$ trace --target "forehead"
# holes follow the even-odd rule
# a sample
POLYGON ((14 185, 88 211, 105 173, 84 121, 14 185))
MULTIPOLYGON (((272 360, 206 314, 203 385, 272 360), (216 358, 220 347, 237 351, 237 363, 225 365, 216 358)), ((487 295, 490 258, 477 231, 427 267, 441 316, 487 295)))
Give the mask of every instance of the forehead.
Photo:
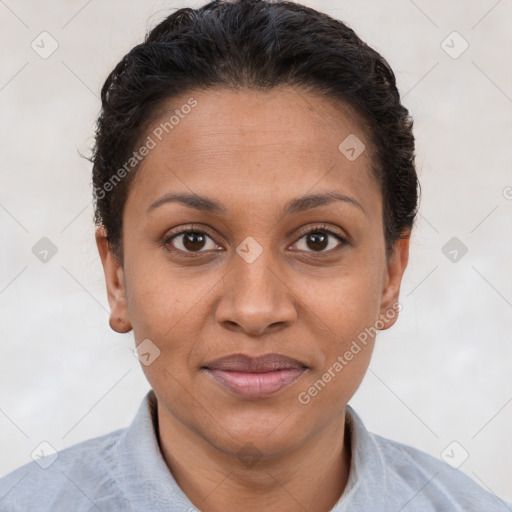
POLYGON ((361 120, 347 107, 336 106, 330 101, 300 89, 284 87, 268 91, 212 89, 197 91, 166 101, 159 109, 143 137, 150 137, 154 146, 141 163, 132 187, 137 188, 139 199, 150 203, 160 194, 174 190, 212 195, 230 202, 244 197, 267 201, 329 189, 360 196, 379 195, 378 187, 370 169, 372 161, 371 151, 361 120))

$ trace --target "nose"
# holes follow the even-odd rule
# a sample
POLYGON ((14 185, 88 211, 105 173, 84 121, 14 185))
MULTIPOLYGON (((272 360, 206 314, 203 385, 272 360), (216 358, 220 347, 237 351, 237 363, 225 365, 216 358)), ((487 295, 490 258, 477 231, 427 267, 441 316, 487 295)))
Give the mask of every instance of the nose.
POLYGON ((253 336, 260 336, 276 332, 289 326, 295 322, 297 314, 293 292, 286 283, 286 278, 280 267, 267 256, 271 252, 268 248, 254 261, 248 263, 237 255, 235 256, 232 270, 225 275, 222 296, 217 306, 216 319, 223 327, 236 332, 241 332, 253 336))

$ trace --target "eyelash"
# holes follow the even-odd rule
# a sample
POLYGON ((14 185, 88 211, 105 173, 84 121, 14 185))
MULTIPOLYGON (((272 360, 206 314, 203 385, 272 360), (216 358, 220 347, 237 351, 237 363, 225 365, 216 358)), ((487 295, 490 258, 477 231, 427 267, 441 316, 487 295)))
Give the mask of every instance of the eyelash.
MULTIPOLYGON (((208 251, 182 251, 184 250, 174 248, 171 243, 174 238, 191 233, 207 235, 211 240, 215 241, 213 236, 202 227, 191 226, 187 228, 172 234, 165 239, 163 244, 169 252, 176 253, 188 257, 195 257, 203 253, 208 253, 208 251)), ((339 247, 325 251, 306 251, 315 257, 319 257, 341 249, 350 243, 343 236, 335 232, 324 225, 309 228, 300 232, 297 241, 292 245, 294 245, 304 237, 307 235, 315 233, 323 233, 331 236, 338 240, 341 244, 339 247)))

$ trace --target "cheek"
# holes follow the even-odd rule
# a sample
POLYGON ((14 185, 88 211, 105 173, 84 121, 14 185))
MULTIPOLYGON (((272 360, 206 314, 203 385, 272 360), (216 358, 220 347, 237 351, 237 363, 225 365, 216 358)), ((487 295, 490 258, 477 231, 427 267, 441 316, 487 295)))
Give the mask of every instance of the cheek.
POLYGON ((308 379, 304 381, 297 394, 297 403, 307 411, 314 409, 320 417, 334 417, 341 406, 345 405, 352 397, 362 381, 369 365, 373 349, 376 332, 374 328, 378 312, 379 302, 375 292, 375 279, 368 271, 358 275, 355 271, 331 280, 328 289, 321 295, 320 290, 309 287, 308 302, 315 342, 315 350, 322 355, 319 365, 313 369, 308 379))
MULTIPOLYGON (((191 267, 181 269, 169 263, 157 250, 145 251, 132 249, 126 252, 125 269, 127 292, 128 313, 138 342, 146 338, 157 340, 176 339, 179 333, 194 336, 194 331, 210 319, 215 302, 223 301, 216 288, 226 270, 221 268, 191 267)), ((280 300, 288 300, 296 303, 299 324, 307 325, 319 334, 324 332, 328 335, 322 338, 331 340, 327 347, 323 347, 328 352, 339 343, 357 336, 362 329, 373 324, 378 316, 381 289, 380 268, 372 258, 365 258, 364 254, 354 253, 345 263, 326 272, 321 269, 311 269, 307 272, 302 268, 287 269, 285 278, 288 290, 283 293, 280 300)))
MULTIPOLYGON (((125 268, 128 312, 137 344, 147 338, 156 344, 162 355, 151 367, 143 368, 146 373, 158 371, 165 361, 166 368, 172 369, 174 375, 186 376, 187 372, 193 369, 194 359, 198 357, 197 351, 205 350, 195 342, 207 338, 205 332, 215 325, 214 310, 224 297, 219 292, 226 268, 208 268, 204 266, 182 268, 172 265, 162 253, 163 249, 146 249, 126 239, 125 268)), ((297 310, 297 324, 290 327, 298 336, 298 341, 305 353, 311 352, 320 373, 329 368, 350 348, 351 344, 367 328, 373 326, 378 315, 381 286, 379 261, 373 251, 353 251, 343 264, 328 270, 316 268, 289 268, 285 271, 287 286, 282 290, 281 300, 293 301, 297 310)), ((347 377, 360 366, 365 366, 372 350, 365 350, 357 356, 344 373, 347 377)))
MULTIPOLYGON (((323 354, 322 363, 314 376, 318 378, 326 372, 330 372, 331 377, 325 376, 327 381, 338 382, 343 381, 345 386, 349 380, 357 387, 369 364, 376 332, 375 327, 379 314, 381 283, 378 267, 370 265, 361 258, 360 264, 348 266, 342 269, 327 282, 322 283, 311 281, 303 285, 306 308, 304 313, 312 324, 312 330, 316 335, 316 349, 323 354)), ((336 384, 330 387, 336 388, 336 384)))
POLYGON ((187 279, 187 272, 170 264, 163 248, 153 246, 139 233, 140 241, 135 237, 127 236, 125 242, 125 255, 124 268, 126 280, 128 313, 135 332, 139 331, 140 335, 148 337, 149 333, 158 334, 159 338, 169 330, 178 319, 184 316, 193 302, 194 296, 199 294, 200 290, 195 285, 191 286, 187 279))
POLYGON ((298 279, 297 285, 307 307, 314 315, 319 326, 323 326, 330 329, 332 335, 343 341, 358 334, 360 330, 374 323, 377 318, 379 310, 382 285, 378 268, 369 264, 360 258, 358 264, 348 264, 341 267, 327 279, 318 280, 312 279, 308 280, 298 279))
POLYGON ((128 314, 132 325, 135 338, 137 344, 146 339, 150 339, 158 347, 163 357, 159 357, 151 367, 143 368, 145 372, 157 371, 164 361, 175 374, 185 374, 190 357, 195 347, 195 341, 204 338, 203 327, 208 318, 208 312, 205 308, 210 294, 214 293, 215 285, 220 280, 218 273, 198 269, 179 269, 170 265, 164 257, 155 257, 151 254, 140 253, 132 252, 125 263, 128 314))

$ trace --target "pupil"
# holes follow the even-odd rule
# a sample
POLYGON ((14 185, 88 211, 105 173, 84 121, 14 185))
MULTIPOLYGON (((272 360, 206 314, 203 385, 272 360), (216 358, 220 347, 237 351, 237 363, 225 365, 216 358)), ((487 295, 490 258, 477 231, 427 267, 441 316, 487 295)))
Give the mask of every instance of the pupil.
POLYGON ((321 250, 328 246, 327 239, 328 238, 325 234, 319 233, 311 233, 308 238, 308 248, 309 247, 313 249, 319 249, 321 250), (311 241, 313 241, 313 247, 309 242, 311 241), (320 243, 320 248, 318 245, 314 246, 314 244, 317 244, 320 243))
POLYGON ((201 249, 204 245, 204 236, 200 234, 193 232, 195 233, 186 233, 184 239, 183 243, 185 247, 189 250, 201 249), (200 248, 199 246, 193 244, 198 244, 199 242, 200 248))

